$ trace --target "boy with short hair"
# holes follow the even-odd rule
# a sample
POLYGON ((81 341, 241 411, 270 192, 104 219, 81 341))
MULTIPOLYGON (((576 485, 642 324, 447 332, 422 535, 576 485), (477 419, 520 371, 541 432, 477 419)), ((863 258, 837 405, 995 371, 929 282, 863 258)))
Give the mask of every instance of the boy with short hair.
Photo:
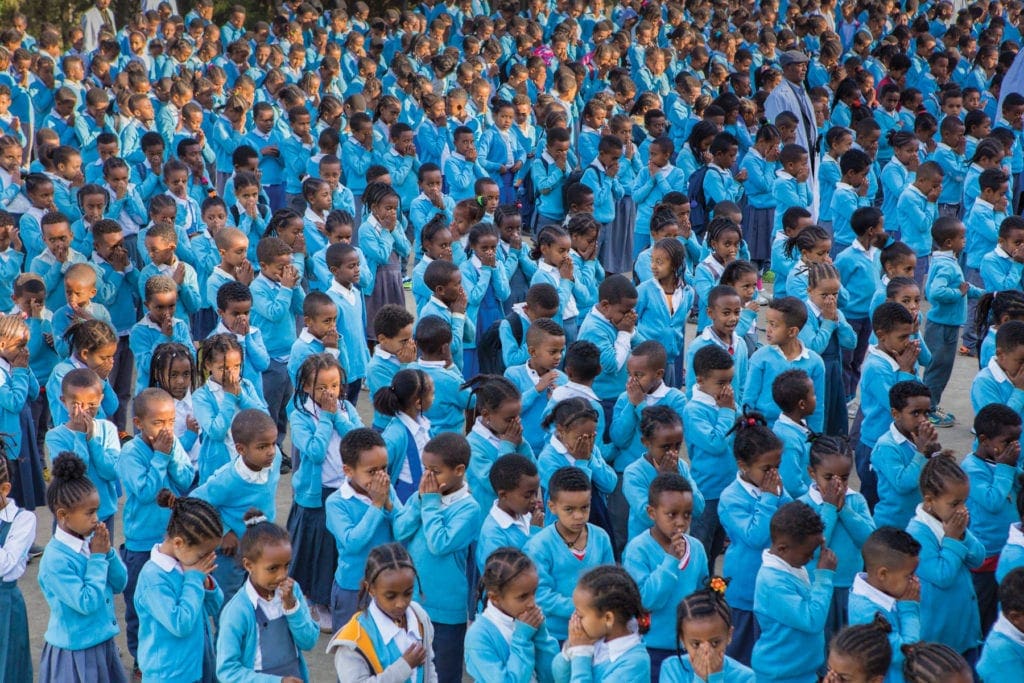
POLYGON ((66 359, 70 353, 67 342, 64 337, 69 327, 79 321, 91 319, 102 320, 113 327, 110 314, 104 305, 93 301, 97 294, 97 273, 93 266, 87 263, 76 263, 68 267, 64 275, 65 305, 53 312, 52 325, 52 333, 54 337, 54 349, 62 359, 66 359))
POLYGON ((290 133, 279 142, 279 154, 283 161, 283 175, 285 199, 286 205, 302 215, 307 207, 302 192, 302 181, 306 174, 306 169, 313 150, 313 139, 311 133, 311 115, 304 105, 299 105, 287 110, 290 133))
POLYGON ((998 588, 998 598, 1001 609, 998 620, 985 640, 981 656, 976 667, 976 671, 983 681, 996 681, 1002 679, 1008 671, 1020 671, 1024 663, 1024 642, 1021 637, 1024 632, 1024 569, 1018 568, 1005 576, 998 588))
POLYGON ((358 286, 362 272, 360 251, 352 243, 338 243, 328 246, 325 255, 325 262, 332 277, 330 286, 326 292, 337 308, 336 324, 339 337, 339 359, 345 371, 345 380, 347 384, 347 399, 354 406, 357 402, 370 359, 370 354, 365 340, 367 335, 366 326, 365 300, 358 286))
POLYGON ((503 363, 507 368, 525 363, 529 357, 526 339, 526 334, 533 321, 542 318, 553 318, 559 313, 560 303, 557 288, 547 283, 536 283, 528 289, 524 302, 512 304, 512 311, 499 323, 499 336, 503 363))
POLYGON ((782 232, 782 220, 789 208, 796 207, 805 208, 811 206, 810 194, 807 183, 810 172, 809 156, 806 149, 797 144, 785 144, 779 154, 779 162, 781 166, 774 189, 774 197, 776 205, 773 235, 782 232))
POLYGON ((929 261, 932 252, 932 227, 937 215, 937 200, 942 188, 943 174, 941 167, 933 160, 920 164, 913 182, 907 185, 898 198, 896 209, 897 225, 900 237, 915 253, 917 257, 915 279, 921 286, 928 271, 929 261))
POLYGON ((449 322, 452 328, 453 336, 451 350, 453 360, 461 371, 463 364, 463 351, 465 344, 475 341, 475 322, 468 319, 466 315, 468 304, 467 295, 462 285, 462 275, 459 267, 448 261, 437 260, 430 263, 424 271, 424 283, 433 294, 420 311, 420 319, 427 316, 436 315, 449 322))
POLYGON ((524 364, 507 368, 504 376, 515 384, 522 396, 522 407, 521 414, 524 436, 535 453, 540 453, 548 439, 548 435, 541 424, 548 404, 548 400, 554 387, 565 384, 568 380, 566 376, 558 367, 562 360, 566 339, 564 329, 552 319, 538 319, 532 323, 525 336, 530 359, 524 364))
POLYGON ((451 359, 451 326, 438 316, 430 316, 421 320, 414 333, 414 339, 421 358, 409 366, 421 370, 432 378, 434 391, 434 399, 429 410, 423 414, 430 421, 432 437, 447 432, 463 433, 465 425, 465 411, 470 407, 471 391, 463 387, 465 380, 461 372, 451 359))
MULTIPOLYGON (((967 237, 963 262, 965 279, 974 286, 982 287, 984 283, 980 270, 987 255, 993 254, 999 243, 999 235, 1002 223, 1006 220, 1008 212, 1007 194, 1009 187, 1009 178, 1001 169, 985 169, 978 178, 981 193, 964 219, 964 224, 967 237)), ((965 350, 971 355, 977 355, 979 340, 976 336, 975 317, 976 301, 968 302, 967 319, 963 327, 962 354, 965 350)))
POLYGON ((72 264, 86 262, 86 257, 71 247, 71 238, 70 223, 67 216, 57 211, 51 211, 43 215, 40 219, 42 238, 45 248, 40 254, 32 259, 28 271, 37 274, 42 278, 47 290, 47 307, 52 311, 58 310, 67 303, 64 282, 64 275, 72 264))
POLYGON ((791 369, 783 372, 776 377, 772 384, 772 398, 782 412, 771 428, 783 444, 779 474, 785 491, 793 500, 805 495, 812 483, 808 471, 810 464, 809 455, 810 443, 808 438, 812 432, 805 421, 815 411, 817 402, 814 385, 807 373, 801 369, 791 369))
POLYGON ((194 268, 178 258, 176 254, 179 238, 178 232, 173 224, 164 222, 154 223, 147 231, 144 240, 145 247, 151 262, 141 270, 139 277, 140 295, 148 278, 157 275, 164 275, 174 280, 179 289, 177 317, 187 321, 190 315, 199 310, 201 303, 197 274, 194 268))
POLYGON ((1024 218, 1017 216, 1004 217, 999 226, 998 241, 996 248, 985 254, 981 262, 980 273, 982 287, 988 292, 996 292, 1021 289, 1024 278, 1024 218))
POLYGON ((922 340, 932 352, 932 361, 924 371, 923 381, 932 392, 932 411, 929 418, 936 427, 951 427, 955 422, 955 416, 940 409, 941 398, 950 377, 957 352, 960 328, 967 320, 967 298, 978 299, 985 292, 966 280, 958 261, 965 244, 965 227, 959 220, 951 217, 942 217, 936 220, 932 228, 932 238, 937 248, 933 256, 923 294, 931 305, 926 317, 927 321, 922 340))
POLYGON ((531 458, 515 453, 510 453, 497 458, 491 467, 488 476, 497 497, 481 526, 475 553, 477 569, 482 575, 488 557, 497 549, 503 547, 512 547, 522 550, 528 540, 544 527, 544 511, 540 491, 540 480, 537 466, 531 458))
MULTIPOLYGON (((374 327, 377 337, 377 342, 367 367, 366 376, 370 396, 375 396, 379 389, 390 384, 393 377, 404 365, 413 362, 416 358, 416 347, 413 338, 414 317, 404 308, 395 304, 386 304, 379 309, 374 317, 374 327)), ((390 418, 375 412, 373 427, 381 432, 390 418)))
POLYGON ((479 161, 475 141, 474 133, 468 126, 457 126, 452 134, 455 150, 444 162, 444 175, 448 183, 449 191, 452 200, 456 202, 466 199, 473 199, 475 182, 479 179, 489 178, 489 174, 479 161))
POLYGON ((540 157, 534 160, 530 170, 535 191, 537 195, 536 217, 535 222, 539 227, 550 223, 561 224, 565 217, 562 188, 572 169, 569 160, 570 134, 567 129, 560 127, 548 131, 545 150, 540 157))
POLYGON ((870 167, 870 160, 865 152, 857 149, 850 149, 840 156, 839 164, 842 175, 832 196, 831 207, 833 238, 832 255, 838 255, 855 242, 857 234, 851 227, 852 216, 858 208, 871 206, 873 198, 867 196, 868 192, 867 177, 870 167))
POLYGON ((973 410, 977 413, 989 404, 995 403, 1006 405, 1024 418, 1024 322, 1011 320, 1000 325, 996 333, 996 353, 974 378, 971 389, 971 399, 973 410))
POLYGON ((341 353, 337 323, 338 309, 332 299, 324 292, 314 291, 306 295, 303 301, 303 321, 305 325, 292 345, 287 366, 288 374, 294 384, 299 369, 304 360, 312 355, 327 353, 340 359, 341 353))
POLYGON ((417 169, 417 178, 420 194, 413 199, 408 209, 409 221, 413 229, 414 243, 414 255, 418 260, 422 254, 421 238, 423 229, 429 221, 438 215, 444 216, 446 222, 450 224, 454 217, 455 201, 451 196, 443 193, 443 178, 441 170, 435 163, 424 163, 417 169))
POLYGON ((262 375, 269 367, 270 359, 260 329, 253 326, 250 321, 253 299, 250 288, 240 282, 227 282, 217 292, 215 300, 218 318, 217 325, 208 336, 219 334, 227 334, 235 336, 243 351, 242 378, 249 380, 253 385, 259 398, 264 399, 263 390, 262 375))
POLYGON ((638 292, 628 278, 619 273, 603 280, 598 289, 598 302, 587 315, 580 326, 577 338, 593 342, 601 351, 602 372, 595 378, 594 390, 602 404, 606 424, 610 424, 615 403, 627 380, 627 363, 636 333, 637 316, 634 310, 638 299, 638 292))

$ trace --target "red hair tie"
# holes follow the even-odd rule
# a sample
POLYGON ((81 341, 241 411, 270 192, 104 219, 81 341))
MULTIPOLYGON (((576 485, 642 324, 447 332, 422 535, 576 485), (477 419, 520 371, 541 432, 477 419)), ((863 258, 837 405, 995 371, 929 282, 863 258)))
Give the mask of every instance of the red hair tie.
POLYGON ((747 425, 749 426, 753 426, 756 424, 756 420, 753 418, 747 418, 747 425))

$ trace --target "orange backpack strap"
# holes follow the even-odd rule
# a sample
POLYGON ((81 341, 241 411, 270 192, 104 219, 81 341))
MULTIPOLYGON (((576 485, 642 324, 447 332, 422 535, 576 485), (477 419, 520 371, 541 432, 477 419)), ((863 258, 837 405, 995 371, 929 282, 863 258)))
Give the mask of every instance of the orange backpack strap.
POLYGON ((384 671, 369 635, 357 618, 364 612, 357 612, 349 622, 335 635, 334 640, 355 643, 356 651, 361 654, 375 675, 379 675, 384 671))

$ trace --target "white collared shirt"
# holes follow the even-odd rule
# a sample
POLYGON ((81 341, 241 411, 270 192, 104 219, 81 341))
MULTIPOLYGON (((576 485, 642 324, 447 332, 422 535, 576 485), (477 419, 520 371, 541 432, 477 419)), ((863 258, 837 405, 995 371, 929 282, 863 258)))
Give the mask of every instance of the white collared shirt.
POLYGON ((442 508, 450 506, 470 496, 470 491, 467 483, 463 482, 463 485, 458 489, 441 497, 441 504, 442 508))
POLYGON ((633 648, 641 644, 641 639, 638 633, 630 633, 629 635, 623 636, 609 641, 603 640, 597 642, 594 646, 593 662, 595 665, 608 661, 614 663, 626 653, 633 648))
POLYGON ((488 601, 486 608, 482 611, 482 616, 492 623, 497 629, 507 643, 510 644, 513 636, 515 625, 515 619, 501 611, 492 602, 488 601))
POLYGON ((1015 546, 1024 547, 1024 531, 1022 531, 1022 526, 1020 522, 1009 525, 1009 533, 1006 545, 1013 545, 1015 546))
POLYGON ((484 425, 481 418, 477 417, 471 430, 471 432, 485 439, 490 445, 496 449, 500 447, 501 442, 501 438, 484 425))
POLYGON ((777 345, 769 345, 769 348, 775 349, 776 352, 789 362, 794 362, 798 360, 805 360, 810 358, 810 353, 806 346, 798 339, 796 340, 800 345, 800 351, 794 359, 789 359, 781 349, 781 347, 777 345))
MULTIPOLYGON (((206 385, 213 395, 218 404, 222 402, 227 394, 222 385, 211 378, 207 378, 206 385)), ((237 452, 230 428, 226 433, 224 439, 224 443, 232 460, 237 459, 237 452)), ((241 395, 235 398, 233 394, 232 398, 240 399, 241 395)))
POLYGON ((647 406, 653 406, 661 399, 668 395, 670 388, 666 383, 662 382, 658 387, 644 397, 647 406))
MULTIPOLYGON (((422 415, 414 418, 403 411, 401 411, 396 415, 400 421, 410 433, 416 444, 417 455, 422 456, 423 450, 430 438, 430 421, 422 415)), ((407 457, 403 463, 398 479, 403 482, 408 483, 413 483, 410 463, 407 457)))
POLYGON ((406 628, 402 629, 388 616, 379 608, 375 600, 370 602, 369 615, 373 620, 381 637, 382 642, 386 645, 393 640, 399 651, 403 652, 411 645, 422 641, 419 629, 419 621, 411 607, 406 609, 406 628))
POLYGON ((221 319, 210 335, 211 336, 215 334, 225 334, 234 336, 239 343, 244 347, 245 335, 239 334, 227 328, 222 319, 221 319))
POLYGON ((805 434, 809 434, 810 430, 804 422, 797 422, 784 413, 780 415, 777 421, 779 423, 786 424, 795 427, 805 434))
POLYGON ((942 522, 932 515, 924 510, 923 504, 918 504, 915 510, 915 514, 914 519, 925 525, 933 534, 936 537, 937 541, 941 543, 945 536, 945 533, 942 522))
POLYGON ((995 380, 1000 383, 1004 383, 1009 381, 1008 377, 997 361, 996 356, 993 356, 987 365, 987 367, 995 380))
POLYGON ((270 471, 270 467, 255 471, 251 470, 245 463, 242 457, 237 457, 234 461, 234 466, 236 471, 244 482, 251 484, 262 485, 266 484, 269 480, 270 471))
MULTIPOLYGON (((808 490, 808 496, 816 505, 822 505, 824 501, 821 491, 816 482, 812 482, 808 490)), ((844 498, 852 492, 852 489, 847 488, 844 494, 844 498)))
MULTIPOLYGON (((257 592, 250 579, 247 579, 244 585, 244 592, 254 607, 262 610, 264 616, 270 621, 296 613, 299 608, 298 602, 289 610, 284 608, 282 600, 276 592, 270 601, 266 600, 257 592)), ((256 629, 256 643, 253 669, 258 672, 262 670, 262 654, 259 642, 259 629, 256 629)))
POLYGON ((889 354, 875 345, 870 345, 868 349, 867 353, 883 359, 888 363, 893 371, 900 371, 899 363, 889 354))
MULTIPOLYGON (((578 316, 579 310, 574 295, 570 295, 564 306, 564 310, 561 311, 563 319, 571 319, 578 316)), ((562 277, 559 268, 547 262, 542 258, 537 261, 537 268, 544 272, 551 274, 556 280, 561 281, 562 277)))
POLYGON ((855 250, 864 253, 872 261, 878 252, 878 248, 872 245, 870 248, 865 248, 859 239, 855 239, 851 246, 855 250))
POLYGON ((734 331, 732 334, 732 340, 730 344, 726 344, 713 329, 711 325, 707 325, 702 332, 700 337, 717 345, 730 353, 731 355, 735 353, 735 349, 741 341, 739 335, 734 331))
POLYGON ((0 510, 0 522, 10 523, 11 527, 6 540, 0 550, 0 580, 10 582, 18 580, 24 573, 27 565, 29 549, 35 537, 36 525, 36 519, 33 513, 26 511, 19 515, 19 508, 13 499, 7 498, 6 506, 0 510))
POLYGON ((770 549, 765 549, 762 554, 762 566, 775 569, 794 576, 805 584, 810 584, 809 574, 806 568, 802 567, 794 567, 784 560, 770 551, 770 549))
POLYGON ((356 293, 353 287, 343 285, 335 279, 332 279, 331 285, 328 291, 340 295, 350 305, 356 305, 356 293))
POLYGON ((724 266, 715 258, 713 254, 710 254, 701 262, 709 268, 716 279, 719 279, 724 271, 724 266))
POLYGON ((600 401, 591 386, 584 385, 573 381, 570 381, 563 385, 555 387, 552 391, 550 399, 555 403, 570 398, 583 398, 592 401, 600 401))
POLYGON ((58 526, 55 530, 53 538, 71 549, 75 553, 90 557, 92 553, 89 546, 89 539, 82 539, 64 530, 58 526))
MULTIPOLYGON (((324 460, 321 467, 321 482, 323 487, 334 489, 338 488, 345 479, 340 458, 340 449, 341 439, 336 429, 332 429, 330 439, 324 460)), ((305 409, 319 422, 324 419, 332 419, 332 414, 325 414, 310 396, 304 405, 305 409)), ((339 398, 339 411, 344 410, 339 398)))
MULTIPOLYGON (((174 399, 175 411, 175 425, 174 432, 176 437, 180 440, 187 430, 187 422, 189 417, 194 417, 192 393, 190 389, 182 399, 174 399)), ((200 445, 198 437, 192 448, 188 453, 191 462, 195 465, 198 460, 198 456, 200 445)))
POLYGON ((704 391, 702 389, 699 384, 693 388, 690 400, 707 405, 717 407, 717 399, 704 391))
POLYGON ((151 555, 150 560, 154 562, 161 570, 168 573, 174 571, 183 573, 183 568, 176 558, 165 554, 160 549, 160 544, 156 544, 151 551, 151 555))
POLYGON ((1011 623, 1001 611, 999 617, 993 627, 994 631, 1006 636, 1019 647, 1024 647, 1024 634, 1011 623))
POLYGON ((500 508, 496 500, 492 505, 489 516, 493 518, 500 528, 504 530, 514 526, 520 529, 525 535, 530 536, 531 527, 531 517, 528 513, 517 517, 514 517, 500 508))
POLYGON ((874 604, 885 609, 887 611, 891 611, 896 604, 897 600, 881 591, 868 583, 866 579, 867 574, 863 572, 856 574, 851 591, 852 594, 859 595, 868 599, 874 604))
MULTIPOLYGON (((614 344, 616 363, 616 370, 620 370, 625 364, 631 352, 632 340, 636 333, 636 328, 631 332, 618 330, 614 344)), ((596 318, 605 322, 614 327, 608 318, 595 306, 590 312, 596 318)))
POLYGON ((890 424, 889 432, 894 441, 894 443, 898 446, 909 441, 909 440, 897 427, 894 422, 891 426, 890 424))
POLYGON ((339 495, 344 499, 348 500, 354 498, 368 505, 372 505, 373 503, 372 499, 367 495, 359 493, 352 487, 350 482, 346 480, 339 489, 339 495))

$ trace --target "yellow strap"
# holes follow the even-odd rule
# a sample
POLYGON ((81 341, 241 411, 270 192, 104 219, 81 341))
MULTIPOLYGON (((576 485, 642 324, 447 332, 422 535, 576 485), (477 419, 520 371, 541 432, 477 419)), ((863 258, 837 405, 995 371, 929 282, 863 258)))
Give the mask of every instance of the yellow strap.
POLYGON ((375 675, 379 675, 384 671, 369 635, 357 619, 363 612, 357 612, 353 617, 335 636, 335 640, 352 642, 370 665, 375 675))

